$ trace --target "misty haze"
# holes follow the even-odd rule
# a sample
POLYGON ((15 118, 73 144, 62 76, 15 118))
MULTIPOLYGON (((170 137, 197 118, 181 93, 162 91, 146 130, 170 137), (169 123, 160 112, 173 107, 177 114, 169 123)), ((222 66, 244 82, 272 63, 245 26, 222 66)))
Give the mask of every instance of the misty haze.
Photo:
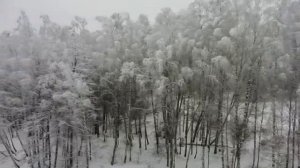
POLYGON ((104 0, 0 0, 0 168, 208 168, 300 168, 300 105, 299 101, 300 89, 300 0, 104 0))

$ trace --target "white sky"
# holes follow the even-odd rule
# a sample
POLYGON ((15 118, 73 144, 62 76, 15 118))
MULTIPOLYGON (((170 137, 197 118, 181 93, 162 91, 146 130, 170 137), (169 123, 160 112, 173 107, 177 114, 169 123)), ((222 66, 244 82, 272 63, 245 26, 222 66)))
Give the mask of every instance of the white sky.
POLYGON ((16 27, 16 21, 22 9, 27 13, 32 24, 37 29, 41 23, 40 15, 47 14, 51 20, 61 25, 68 25, 74 16, 78 16, 86 18, 88 22, 88 28, 92 30, 96 30, 98 25, 94 18, 97 16, 109 16, 115 12, 128 12, 132 19, 136 19, 139 14, 144 14, 148 15, 149 19, 153 21, 157 13, 164 7, 170 7, 173 11, 177 12, 187 7, 193 0, 0 0, 0 33, 4 30, 10 30, 16 27))

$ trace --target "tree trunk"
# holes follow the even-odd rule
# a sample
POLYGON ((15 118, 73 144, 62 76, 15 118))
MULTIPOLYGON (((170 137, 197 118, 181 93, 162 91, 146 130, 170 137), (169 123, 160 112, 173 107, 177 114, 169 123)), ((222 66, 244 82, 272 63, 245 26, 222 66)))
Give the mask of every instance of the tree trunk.
MULTIPOLYGON (((273 95, 272 108, 272 134, 274 140, 276 136, 276 102, 275 95, 273 95)), ((277 144, 272 144, 272 168, 275 168, 275 145, 277 144)))
POLYGON ((262 115, 260 123, 259 133, 258 142, 258 146, 257 157, 257 161, 256 168, 259 168, 260 155, 261 143, 261 134, 263 126, 264 115, 265 103, 266 102, 264 102, 262 110, 262 114, 261 112, 262 115))
POLYGON ((113 165, 115 161, 115 156, 116 150, 118 146, 119 140, 119 130, 120 114, 120 106, 121 105, 117 104, 117 113, 115 117, 114 118, 114 146, 112 158, 111 163, 111 165, 113 165))
POLYGON ((126 163, 127 159, 127 152, 129 140, 128 139, 128 128, 127 124, 128 126, 127 122, 127 118, 128 118, 126 114, 126 111, 125 113, 124 119, 125 133, 125 139, 126 137, 125 142, 125 152, 124 159, 124 163, 126 163))
POLYGON ((287 147, 286 151, 287 149, 286 156, 286 168, 289 168, 290 150, 290 140, 291 128, 291 124, 292 120, 291 122, 292 118, 291 120, 292 114, 292 99, 290 94, 289 107, 289 115, 288 124, 288 128, 287 143, 287 147))
POLYGON ((9 149, 9 147, 5 141, 4 140, 0 132, 0 139, 3 145, 7 151, 13 163, 16 168, 20 168, 15 159, 12 153, 11 154, 11 149, 9 149))
POLYGON ((217 121, 218 126, 215 137, 215 143, 214 154, 217 154, 217 150, 219 139, 219 135, 222 131, 222 123, 223 119, 222 112, 223 103, 224 85, 223 87, 224 83, 224 79, 222 79, 221 85, 222 85, 220 89, 219 90, 218 110, 218 114, 217 121))
POLYGON ((18 139, 21 145, 21 146, 25 153, 26 157, 30 156, 29 155, 25 147, 23 142, 22 141, 20 137, 17 129, 15 131, 18 139))
POLYGON ((154 124, 155 133, 156 145, 156 151, 158 155, 159 152, 159 142, 158 127, 158 118, 156 113, 157 113, 154 106, 153 94, 153 90, 151 88, 150 92, 151 96, 151 103, 153 116, 154 124))
POLYGON ((296 128, 297 112, 297 99, 295 99, 295 109, 293 119, 293 126, 292 130, 293 134, 292 139, 292 168, 294 168, 295 156, 295 136, 296 128))
POLYGON ((86 145, 85 149, 86 153, 86 168, 89 168, 89 159, 90 161, 89 150, 88 143, 88 139, 86 139, 85 145, 86 143, 85 147, 86 145))
POLYGON ((148 137, 147 128, 146 115, 145 113, 144 118, 144 127, 145 141, 145 150, 147 150, 147 145, 149 145, 149 141, 148 137))
POLYGON ((202 168, 205 168, 205 145, 203 145, 202 148, 202 168))
POLYGON ((224 153, 225 155, 224 142, 224 134, 222 130, 221 137, 221 156, 222 164, 222 168, 225 168, 225 158, 224 153))
POLYGON ((46 130, 47 134, 47 137, 46 135, 47 139, 48 153, 48 167, 51 168, 51 160, 52 162, 51 158, 52 159, 51 155, 52 157, 51 148, 51 141, 50 137, 51 139, 50 132, 50 114, 49 117, 47 120, 47 129, 46 127, 47 131, 46 130))
POLYGON ((56 143, 55 149, 54 164, 53 168, 56 168, 57 163, 58 151, 59 141, 60 129, 58 126, 57 130, 56 143))
POLYGON ((70 128, 70 154, 69 155, 70 159, 69 163, 70 161, 69 166, 70 164, 70 168, 72 168, 73 164, 73 137, 74 139, 73 134, 73 130, 70 126, 69 130, 70 128))
POLYGON ((185 130, 185 150, 184 157, 188 156, 187 155, 187 145, 188 141, 187 143, 188 139, 188 130, 189 116, 189 97, 187 98, 186 111, 187 111, 186 115, 185 130))
POLYGON ((138 129, 139 143, 139 148, 141 151, 142 145, 142 140, 141 142, 142 136, 142 132, 141 128, 142 130, 141 126, 142 128, 141 119, 142 116, 139 116, 138 121, 138 129))

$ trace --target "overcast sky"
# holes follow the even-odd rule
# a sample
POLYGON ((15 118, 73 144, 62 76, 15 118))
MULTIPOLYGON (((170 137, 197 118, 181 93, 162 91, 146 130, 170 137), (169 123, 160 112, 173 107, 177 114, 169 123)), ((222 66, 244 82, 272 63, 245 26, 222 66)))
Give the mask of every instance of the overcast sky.
POLYGON ((97 16, 109 16, 115 12, 128 12, 132 19, 136 19, 140 13, 147 14, 152 22, 159 11, 160 13, 160 9, 164 7, 170 7, 173 11, 177 12, 187 7, 193 0, 0 0, 0 33, 4 30, 9 30, 16 27, 16 21, 19 15, 21 10, 25 11, 29 17, 32 24, 37 29, 41 23, 39 16, 45 14, 49 15, 51 20, 60 24, 61 25, 65 25, 69 24, 71 20, 74 16, 78 16, 86 18, 88 22, 88 28, 92 30, 96 29, 98 25, 94 18, 97 16))

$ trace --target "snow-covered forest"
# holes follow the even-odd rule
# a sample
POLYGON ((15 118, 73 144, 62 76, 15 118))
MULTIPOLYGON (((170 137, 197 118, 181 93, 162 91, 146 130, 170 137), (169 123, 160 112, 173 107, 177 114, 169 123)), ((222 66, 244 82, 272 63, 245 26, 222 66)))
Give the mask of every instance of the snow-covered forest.
POLYGON ((1 32, 0 37, 0 168, 105 168, 109 167, 152 168, 197 168, 296 168, 300 166, 300 112, 298 103, 300 76, 300 0, 196 0, 185 9, 179 12, 173 12, 171 8, 163 8, 152 23, 146 15, 140 15, 135 21, 126 13, 116 13, 109 17, 95 16, 100 27, 94 32, 86 28, 87 22, 83 17, 75 17, 68 26, 61 26, 45 14, 40 17, 42 24, 40 28, 33 27, 26 13, 21 12, 15 29, 1 32))

